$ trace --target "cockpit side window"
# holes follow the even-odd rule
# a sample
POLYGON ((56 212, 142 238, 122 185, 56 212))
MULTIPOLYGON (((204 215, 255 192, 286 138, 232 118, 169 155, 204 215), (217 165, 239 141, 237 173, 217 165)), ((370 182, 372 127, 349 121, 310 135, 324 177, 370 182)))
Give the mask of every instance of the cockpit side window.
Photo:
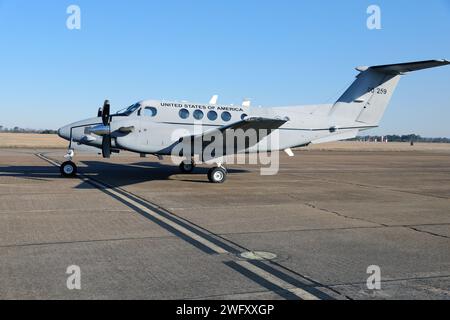
POLYGON ((156 108, 154 107, 148 106, 143 109, 142 110, 142 114, 143 116, 154 117, 156 116, 158 112, 156 108))

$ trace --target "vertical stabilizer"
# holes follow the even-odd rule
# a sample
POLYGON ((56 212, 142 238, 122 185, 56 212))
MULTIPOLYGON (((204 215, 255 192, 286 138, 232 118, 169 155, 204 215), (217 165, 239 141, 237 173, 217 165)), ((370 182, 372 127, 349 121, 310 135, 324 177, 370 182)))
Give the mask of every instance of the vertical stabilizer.
POLYGON ((376 126, 378 125, 395 90, 400 79, 400 75, 393 75, 381 73, 369 68, 359 74, 354 82, 338 100, 334 105, 330 112, 330 117, 341 124, 348 124, 356 122, 369 126, 376 126))
POLYGON ((430 60, 415 62, 367 67, 358 67, 357 69, 360 73, 352 84, 333 106, 328 116, 338 125, 357 125, 371 127, 378 126, 383 116, 402 75, 409 72, 430 68, 442 66, 450 64, 450 62, 445 60, 430 60))

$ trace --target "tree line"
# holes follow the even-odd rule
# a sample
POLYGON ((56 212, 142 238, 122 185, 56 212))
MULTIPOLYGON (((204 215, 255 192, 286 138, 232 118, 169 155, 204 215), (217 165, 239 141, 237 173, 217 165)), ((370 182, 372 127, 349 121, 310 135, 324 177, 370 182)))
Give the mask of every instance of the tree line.
POLYGON ((407 135, 396 135, 374 136, 369 135, 365 136, 360 136, 352 140, 357 141, 380 141, 378 142, 384 141, 393 142, 404 142, 411 143, 409 142, 441 143, 450 143, 450 138, 442 137, 423 137, 419 135, 413 134, 407 135))
POLYGON ((57 132, 57 130, 47 129, 37 129, 21 128, 17 126, 10 128, 0 125, 0 132, 13 133, 26 133, 45 134, 56 134, 57 132))

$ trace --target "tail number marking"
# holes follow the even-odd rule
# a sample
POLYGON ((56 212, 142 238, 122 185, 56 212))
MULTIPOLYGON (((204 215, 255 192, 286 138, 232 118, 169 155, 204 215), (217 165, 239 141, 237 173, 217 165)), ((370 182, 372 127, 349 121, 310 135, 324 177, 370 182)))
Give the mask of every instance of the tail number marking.
POLYGON ((384 88, 377 88, 369 87, 368 90, 368 92, 370 92, 374 94, 386 95, 388 92, 388 90, 384 88))

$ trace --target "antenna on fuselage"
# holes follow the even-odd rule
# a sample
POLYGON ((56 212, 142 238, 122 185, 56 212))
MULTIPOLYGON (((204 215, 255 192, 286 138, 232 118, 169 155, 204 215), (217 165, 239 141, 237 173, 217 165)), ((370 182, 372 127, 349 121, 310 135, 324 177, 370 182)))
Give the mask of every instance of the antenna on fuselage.
POLYGON ((214 97, 213 95, 209 102, 210 105, 216 105, 218 101, 218 97, 219 97, 218 95, 214 95, 214 97))
POLYGON ((242 107, 244 107, 249 108, 251 105, 251 99, 249 98, 244 98, 242 103, 242 107))

